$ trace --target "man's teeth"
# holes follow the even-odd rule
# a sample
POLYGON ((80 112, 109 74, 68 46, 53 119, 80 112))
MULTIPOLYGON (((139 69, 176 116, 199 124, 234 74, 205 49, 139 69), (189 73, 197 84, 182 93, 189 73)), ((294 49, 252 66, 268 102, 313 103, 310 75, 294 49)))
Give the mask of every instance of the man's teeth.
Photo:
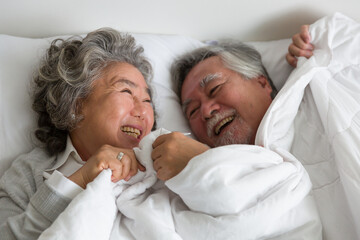
POLYGON ((125 133, 136 138, 141 134, 139 129, 134 128, 130 127, 121 127, 121 130, 125 133))
POLYGON ((223 126, 227 123, 232 121, 234 118, 234 116, 229 116, 231 117, 228 117, 224 119, 216 126, 215 130, 215 134, 218 135, 220 132, 220 130, 222 127, 223 126))

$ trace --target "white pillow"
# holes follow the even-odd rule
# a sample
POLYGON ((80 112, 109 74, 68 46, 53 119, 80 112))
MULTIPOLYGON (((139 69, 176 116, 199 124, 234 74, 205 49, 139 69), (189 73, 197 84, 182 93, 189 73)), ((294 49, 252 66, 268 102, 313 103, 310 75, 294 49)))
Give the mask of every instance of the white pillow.
MULTIPOLYGON (((34 137, 33 132, 36 125, 36 116, 31 107, 31 102, 29 94, 29 84, 34 71, 45 51, 53 38, 39 39, 22 38, 4 35, 0 35, 0 133, 0 177, 18 155, 30 151, 34 146, 34 137)), ((157 119, 158 127, 163 127, 172 131, 190 132, 190 129, 182 112, 177 95, 175 93, 175 87, 170 80, 170 68, 171 64, 176 57, 190 50, 204 45, 205 44, 195 39, 183 36, 169 35, 143 34, 133 34, 139 44, 144 46, 146 55, 150 60, 154 69, 154 101, 158 117, 157 119)), ((270 76, 278 88, 282 86, 290 72, 291 68, 285 61, 285 57, 290 40, 278 40, 280 41, 262 42, 255 42, 250 44, 258 49, 262 55, 264 64, 267 68, 270 76)))
POLYGON ((291 39, 283 39, 279 40, 260 42, 248 42, 246 43, 252 46, 261 53, 262 59, 263 64, 267 70, 269 75, 277 89, 280 90, 284 84, 291 72, 293 68, 287 63, 285 58, 288 51, 288 47, 292 41, 291 39))

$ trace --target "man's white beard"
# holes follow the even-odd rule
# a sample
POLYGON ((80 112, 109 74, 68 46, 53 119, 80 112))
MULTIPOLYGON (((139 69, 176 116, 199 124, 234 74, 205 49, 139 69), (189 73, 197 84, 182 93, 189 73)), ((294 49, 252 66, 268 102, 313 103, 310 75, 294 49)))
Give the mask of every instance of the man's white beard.
POLYGON ((207 124, 207 133, 210 138, 215 139, 214 143, 215 147, 226 145, 235 144, 250 144, 253 133, 252 129, 241 117, 236 111, 237 110, 233 109, 225 112, 215 114, 209 121, 207 124), (227 130, 222 130, 225 131, 221 133, 221 136, 216 136, 214 132, 214 127, 217 123, 223 119, 229 116, 235 116, 234 120, 230 124, 232 126, 227 126, 227 130))
POLYGON ((221 146, 233 144, 250 144, 253 131, 252 130, 239 116, 236 116, 236 117, 233 121, 231 124, 236 124, 233 126, 229 126, 227 130, 224 130, 221 135, 216 140, 215 145, 216 147, 221 146), (240 121, 240 123, 233 122, 236 121, 240 121))

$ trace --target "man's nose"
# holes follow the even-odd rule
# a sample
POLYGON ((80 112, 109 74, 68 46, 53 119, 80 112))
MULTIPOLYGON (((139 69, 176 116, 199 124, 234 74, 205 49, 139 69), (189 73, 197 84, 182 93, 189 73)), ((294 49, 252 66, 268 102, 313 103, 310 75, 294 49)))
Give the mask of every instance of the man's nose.
POLYGON ((206 121, 210 119, 215 113, 219 111, 220 107, 215 101, 211 100, 209 101, 203 102, 201 106, 201 112, 202 120, 206 121))

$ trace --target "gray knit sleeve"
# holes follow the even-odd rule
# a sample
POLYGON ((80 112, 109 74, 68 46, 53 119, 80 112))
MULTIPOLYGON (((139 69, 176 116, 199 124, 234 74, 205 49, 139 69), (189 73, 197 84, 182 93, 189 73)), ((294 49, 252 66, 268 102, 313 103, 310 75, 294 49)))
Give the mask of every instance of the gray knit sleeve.
POLYGON ((51 225, 51 224, 57 217, 67 206, 71 200, 59 194, 53 189, 43 182, 42 175, 43 170, 50 166, 52 160, 48 158, 46 159, 43 153, 37 151, 33 152, 28 155, 18 158, 0 180, 0 227, 1 239, 37 239, 42 232, 51 225))

